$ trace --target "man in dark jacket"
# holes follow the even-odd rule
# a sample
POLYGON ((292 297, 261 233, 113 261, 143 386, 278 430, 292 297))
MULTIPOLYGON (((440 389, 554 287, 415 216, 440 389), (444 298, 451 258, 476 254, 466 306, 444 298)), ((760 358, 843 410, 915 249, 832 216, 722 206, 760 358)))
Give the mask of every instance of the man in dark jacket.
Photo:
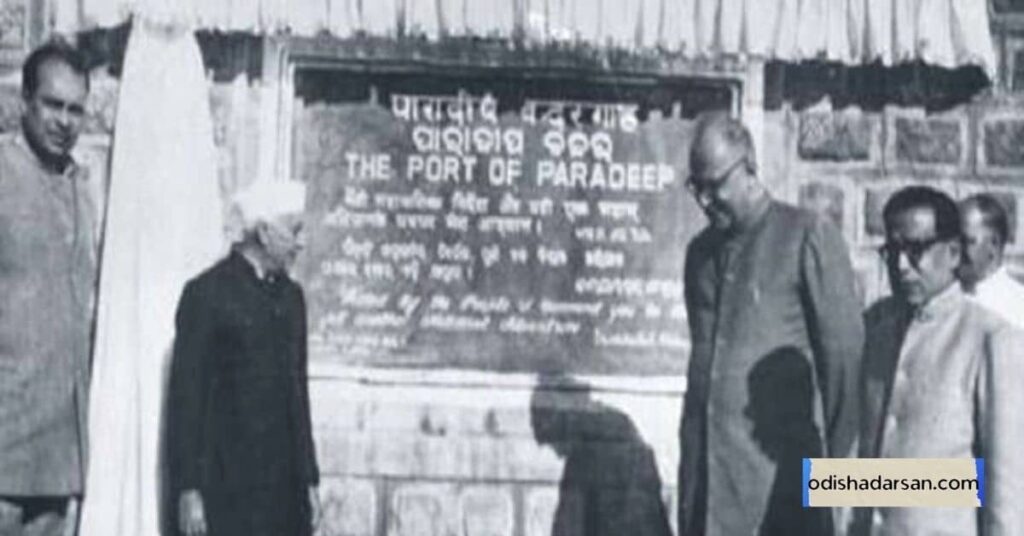
POLYGON ((852 268, 844 241, 835 226, 810 212, 773 200, 758 179, 753 142, 745 126, 726 115, 704 117, 698 125, 690 157, 690 177, 686 184, 712 223, 688 245, 685 270, 685 297, 692 341, 682 426, 679 531, 684 536, 725 536, 758 534, 762 536, 828 536, 834 529, 827 509, 803 509, 797 472, 788 471, 804 457, 849 457, 857 429, 857 382, 863 337, 860 301, 856 295, 852 268), (763 410, 764 393, 773 393, 776 412, 763 410))
POLYGON ((319 517, 318 471, 312 437, 307 383, 306 310, 302 289, 286 273, 300 248, 301 212, 305 197, 304 185, 294 182, 257 182, 235 200, 246 229, 229 256, 188 283, 179 302, 168 411, 172 490, 178 501, 178 527, 186 536, 253 536, 310 535, 319 517))

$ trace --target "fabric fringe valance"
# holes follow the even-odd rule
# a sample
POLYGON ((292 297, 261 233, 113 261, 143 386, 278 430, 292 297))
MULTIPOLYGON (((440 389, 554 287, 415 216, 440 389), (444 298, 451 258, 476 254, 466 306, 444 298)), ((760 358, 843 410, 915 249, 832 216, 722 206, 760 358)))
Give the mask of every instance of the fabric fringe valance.
POLYGON ((71 32, 121 24, 134 15, 162 23, 183 24, 195 29, 312 35, 327 33, 343 38, 362 33, 374 35, 469 36, 523 39, 532 43, 577 42, 632 49, 660 49, 695 57, 733 55, 795 61, 814 59, 856 64, 877 62, 890 65, 919 60, 946 68, 977 64, 993 77, 996 66, 987 2, 980 0, 51 0, 57 31, 71 32))

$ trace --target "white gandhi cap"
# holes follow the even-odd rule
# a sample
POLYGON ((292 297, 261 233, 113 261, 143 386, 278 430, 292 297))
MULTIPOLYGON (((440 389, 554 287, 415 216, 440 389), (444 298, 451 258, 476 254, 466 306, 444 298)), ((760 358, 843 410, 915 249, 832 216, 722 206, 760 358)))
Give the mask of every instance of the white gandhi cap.
POLYGON ((302 213, 305 207, 306 193, 306 187, 304 183, 292 180, 257 180, 236 194, 233 198, 233 204, 245 225, 251 225, 259 221, 267 221, 282 216, 302 213))

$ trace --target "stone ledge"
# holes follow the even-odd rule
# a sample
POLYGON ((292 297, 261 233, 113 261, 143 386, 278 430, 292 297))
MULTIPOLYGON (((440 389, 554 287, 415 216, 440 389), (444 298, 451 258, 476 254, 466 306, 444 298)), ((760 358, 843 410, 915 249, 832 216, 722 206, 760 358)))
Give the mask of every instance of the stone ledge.
POLYGON ((410 478, 557 482, 561 478, 563 463, 550 448, 541 446, 531 439, 504 439, 428 437, 405 434, 325 433, 318 430, 316 441, 321 473, 341 476, 410 478))
MULTIPOLYGON (((313 382, 337 380, 346 381, 362 386, 419 387, 442 387, 485 390, 528 391, 541 384, 541 380, 538 374, 488 372, 484 371, 448 369, 402 369, 363 367, 355 367, 314 360, 310 365, 310 375, 313 382)), ((681 396, 685 393, 686 383, 685 375, 643 376, 607 376, 573 375, 574 380, 588 385, 592 392, 616 392, 655 396, 681 396)))
POLYGON ((592 416, 613 413, 623 413, 651 437, 670 437, 673 432, 659 432, 666 426, 674 426, 682 403, 679 396, 602 392, 591 392, 589 397, 578 392, 546 389, 488 389, 455 387, 366 385, 354 384, 347 380, 313 378, 310 388, 315 428, 333 432, 388 433, 406 433, 442 437, 532 438, 534 434, 530 408, 532 404, 561 412, 592 416), (541 399, 533 400, 538 392, 545 393, 541 399))

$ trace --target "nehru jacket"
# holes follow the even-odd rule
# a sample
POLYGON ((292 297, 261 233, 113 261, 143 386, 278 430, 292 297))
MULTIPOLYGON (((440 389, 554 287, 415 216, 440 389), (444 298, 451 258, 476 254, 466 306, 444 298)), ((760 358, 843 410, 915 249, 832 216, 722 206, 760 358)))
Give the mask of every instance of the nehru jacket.
POLYGON ((866 312, 867 338, 864 355, 859 456, 867 458, 985 458, 986 504, 984 508, 858 508, 851 534, 881 536, 924 534, 931 536, 1024 535, 1024 508, 1020 499, 1024 494, 1024 422, 1021 411, 1024 406, 1024 334, 1005 319, 968 298, 955 283, 916 310, 895 297, 884 298, 866 312))
POLYGON ((176 335, 169 387, 168 434, 171 487, 175 498, 184 490, 196 489, 201 492, 211 534, 222 536, 299 536, 311 534, 308 488, 320 481, 312 435, 307 370, 307 330, 305 301, 301 287, 285 275, 260 277, 251 263, 240 253, 235 251, 188 283, 182 293, 176 317, 176 335))
POLYGON ((44 167, 22 136, 0 142, 0 297, 0 427, 0 496, 68 495, 82 493, 84 476, 87 387, 96 276, 95 207, 81 169, 70 163, 62 173, 44 167))
POLYGON ((829 510, 801 508, 800 459, 804 457, 844 457, 851 454, 857 423, 856 389, 863 338, 862 309, 845 243, 835 226, 812 213, 777 201, 765 201, 758 214, 727 234, 710 227, 697 236, 688 247, 685 270, 685 294, 692 344, 681 432, 680 501, 679 528, 681 536, 794 535, 822 536, 832 532, 829 510))

